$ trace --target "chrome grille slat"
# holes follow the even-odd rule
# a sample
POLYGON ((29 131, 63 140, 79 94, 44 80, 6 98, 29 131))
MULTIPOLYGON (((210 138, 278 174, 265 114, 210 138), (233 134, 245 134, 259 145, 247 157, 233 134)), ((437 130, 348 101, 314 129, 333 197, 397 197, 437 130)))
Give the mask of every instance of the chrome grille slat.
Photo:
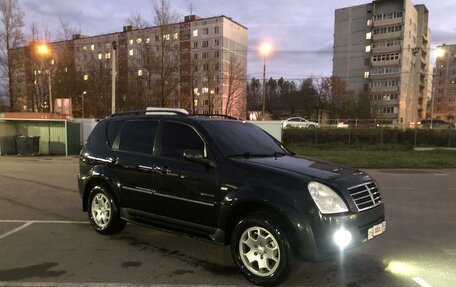
POLYGON ((375 183, 371 181, 372 182, 367 182, 348 188, 348 190, 358 210, 359 211, 363 211, 374 207, 378 205, 382 202, 380 192, 378 188, 375 183))

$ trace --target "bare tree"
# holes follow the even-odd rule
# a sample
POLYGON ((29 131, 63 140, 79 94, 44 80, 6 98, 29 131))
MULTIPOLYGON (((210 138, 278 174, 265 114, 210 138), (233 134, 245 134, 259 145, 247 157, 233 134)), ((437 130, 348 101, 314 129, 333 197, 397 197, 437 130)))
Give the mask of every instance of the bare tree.
POLYGON ((12 93, 12 85, 10 85, 9 81, 14 73, 14 69, 18 66, 16 62, 18 60, 10 57, 10 50, 16 48, 17 48, 23 44, 24 40, 22 29, 24 26, 23 18, 25 13, 19 8, 17 0, 0 0, 0 21, 3 27, 0 31, 0 78, 5 79, 2 83, 3 89, 8 91, 10 99, 10 108, 12 108, 14 99, 11 97, 12 93))
POLYGON ((77 28, 71 25, 68 21, 61 17, 59 18, 60 24, 60 30, 57 34, 57 40, 65 41, 70 40, 72 39, 73 35, 82 33, 81 32, 80 29, 77 28))
POLYGON ((231 53, 227 67, 227 93, 224 113, 227 115, 232 115, 238 117, 245 117, 246 93, 246 67, 242 63, 237 55, 231 53))
POLYGON ((176 69, 179 55, 179 50, 174 47, 174 45, 178 37, 175 36, 179 31, 178 27, 172 24, 178 23, 179 18, 179 14, 174 10, 172 8, 169 0, 156 0, 152 2, 154 23, 159 29, 161 45, 160 49, 159 60, 156 71, 159 76, 159 82, 161 106, 164 107, 166 99, 169 98, 176 89, 178 85, 178 70, 176 69))

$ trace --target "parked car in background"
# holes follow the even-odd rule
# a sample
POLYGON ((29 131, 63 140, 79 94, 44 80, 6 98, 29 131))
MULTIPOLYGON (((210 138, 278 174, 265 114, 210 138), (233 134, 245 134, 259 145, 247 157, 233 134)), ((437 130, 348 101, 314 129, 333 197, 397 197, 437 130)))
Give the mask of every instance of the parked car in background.
POLYGON ((349 119, 338 123, 337 128, 341 128, 358 127, 374 127, 378 126, 375 120, 371 119, 349 119))
POLYGON ((454 126, 454 124, 450 123, 440 119, 421 119, 416 123, 417 125, 417 127, 426 128, 432 127, 443 127, 454 126))
POLYGON ((282 127, 285 128, 283 129, 292 127, 299 128, 316 128, 318 127, 318 123, 311 121, 309 121, 301 117, 293 117, 287 119, 282 122, 282 127))

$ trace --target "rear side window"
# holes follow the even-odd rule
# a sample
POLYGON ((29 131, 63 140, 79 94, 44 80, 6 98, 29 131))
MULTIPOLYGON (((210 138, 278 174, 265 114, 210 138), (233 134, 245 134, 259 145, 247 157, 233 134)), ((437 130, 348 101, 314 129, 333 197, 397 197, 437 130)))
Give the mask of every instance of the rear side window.
POLYGON ((121 128, 124 122, 124 120, 112 120, 108 123, 107 128, 107 138, 109 146, 112 147, 117 135, 121 128))
POLYGON ((161 145, 162 156, 182 159, 185 150, 198 150, 204 154, 204 143, 203 141, 193 128, 187 125, 171 122, 165 122, 164 124, 161 145))
POLYGON ((154 142, 158 127, 158 121, 126 121, 121 133, 119 143, 119 150, 152 155, 153 153, 154 142))

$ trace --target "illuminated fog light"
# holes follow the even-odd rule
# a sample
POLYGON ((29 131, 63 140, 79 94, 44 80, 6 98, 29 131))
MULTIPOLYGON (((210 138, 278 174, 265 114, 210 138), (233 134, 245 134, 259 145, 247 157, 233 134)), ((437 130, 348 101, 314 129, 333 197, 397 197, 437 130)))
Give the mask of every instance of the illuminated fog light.
POLYGON ((333 238, 333 239, 336 244, 341 250, 347 247, 350 243, 352 239, 352 234, 347 230, 343 228, 341 228, 334 233, 333 238))

